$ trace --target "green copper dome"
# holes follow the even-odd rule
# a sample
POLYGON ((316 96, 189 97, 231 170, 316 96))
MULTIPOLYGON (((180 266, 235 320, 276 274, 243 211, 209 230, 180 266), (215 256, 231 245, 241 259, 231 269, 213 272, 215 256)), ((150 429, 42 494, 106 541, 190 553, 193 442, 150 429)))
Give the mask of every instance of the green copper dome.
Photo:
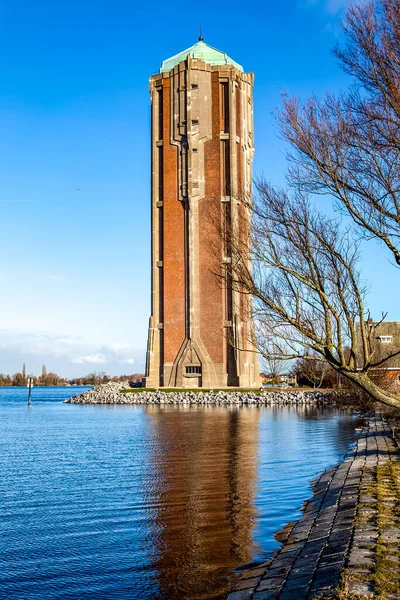
POLYGON ((211 65, 232 65, 238 70, 243 71, 243 67, 234 61, 225 53, 210 46, 202 41, 200 41, 188 49, 164 61, 161 66, 160 72, 168 72, 181 62, 185 60, 189 56, 211 65))

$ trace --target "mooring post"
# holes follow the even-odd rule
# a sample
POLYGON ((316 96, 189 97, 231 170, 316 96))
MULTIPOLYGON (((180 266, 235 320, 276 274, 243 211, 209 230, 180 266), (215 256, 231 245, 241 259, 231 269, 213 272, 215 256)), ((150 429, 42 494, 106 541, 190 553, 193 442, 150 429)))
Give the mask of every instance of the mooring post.
POLYGON ((28 377, 28 381, 27 385, 28 389, 28 406, 32 405, 31 404, 31 393, 33 385, 33 377, 28 377))

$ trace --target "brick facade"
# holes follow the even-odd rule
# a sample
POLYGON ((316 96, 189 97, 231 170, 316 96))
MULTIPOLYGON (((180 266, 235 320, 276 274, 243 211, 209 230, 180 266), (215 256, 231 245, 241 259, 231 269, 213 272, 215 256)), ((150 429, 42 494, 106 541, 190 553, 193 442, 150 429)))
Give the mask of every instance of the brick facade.
MULTIPOLYGON (((389 359, 378 368, 370 369, 369 374, 370 378, 378 384, 382 388, 397 392, 400 390, 400 321, 388 321, 376 322, 370 321, 366 322, 367 330, 371 330, 371 335, 373 343, 373 362, 377 362, 398 352, 399 354, 389 359)), ((359 365, 363 364, 362 347, 362 343, 359 323, 357 323, 356 329, 358 354, 357 358, 359 365)))
POLYGON ((235 225, 242 235, 248 235, 243 197, 251 195, 253 146, 253 122, 252 99, 253 75, 244 73, 233 64, 212 65, 188 56, 168 71, 153 75, 150 80, 152 112, 152 309, 149 326, 146 377, 147 387, 259 387, 258 361, 249 338, 252 327, 250 301, 230 288, 229 279, 230 258, 221 232, 235 225), (236 349, 230 342, 237 340, 236 349))

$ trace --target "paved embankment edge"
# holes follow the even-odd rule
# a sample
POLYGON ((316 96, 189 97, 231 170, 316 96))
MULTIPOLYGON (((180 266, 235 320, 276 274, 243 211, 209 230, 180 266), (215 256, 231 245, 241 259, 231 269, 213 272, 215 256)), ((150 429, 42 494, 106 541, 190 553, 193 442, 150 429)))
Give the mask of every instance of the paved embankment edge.
POLYGON ((129 386, 128 382, 118 383, 109 382, 95 387, 85 392, 70 398, 64 402, 74 404, 137 404, 144 405, 148 404, 171 405, 217 405, 221 406, 238 405, 253 405, 257 406, 268 405, 301 405, 322 403, 332 405, 336 404, 335 394, 328 392, 308 390, 266 391, 259 392, 222 390, 218 391, 207 390, 199 392, 187 391, 145 391, 135 390, 129 393, 122 393, 129 386))
MULTIPOLYGON (((233 591, 229 595, 228 600, 299 600, 326 597, 376 597, 373 572, 376 566, 377 536, 390 536, 398 550, 400 529, 393 524, 378 532, 377 510, 373 491, 368 493, 368 485, 378 469, 389 462, 399 460, 398 448, 392 436, 389 423, 378 413, 368 418, 368 424, 359 436, 354 448, 350 449, 340 464, 325 471, 313 484, 314 496, 303 505, 303 515, 297 522, 289 524, 279 534, 279 539, 283 541, 281 547, 273 553, 272 558, 264 563, 242 571, 233 591), (347 596, 333 595, 343 584, 343 573, 347 574, 347 596)), ((400 598, 396 593, 386 598, 400 598)))

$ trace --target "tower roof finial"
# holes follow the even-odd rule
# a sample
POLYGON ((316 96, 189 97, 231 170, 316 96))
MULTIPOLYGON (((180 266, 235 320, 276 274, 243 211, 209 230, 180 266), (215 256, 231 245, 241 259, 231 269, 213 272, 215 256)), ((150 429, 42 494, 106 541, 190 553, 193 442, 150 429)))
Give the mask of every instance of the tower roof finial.
POLYGON ((200 24, 200 33, 199 38, 198 38, 200 42, 202 42, 204 38, 203 37, 202 28, 202 24, 200 24))

